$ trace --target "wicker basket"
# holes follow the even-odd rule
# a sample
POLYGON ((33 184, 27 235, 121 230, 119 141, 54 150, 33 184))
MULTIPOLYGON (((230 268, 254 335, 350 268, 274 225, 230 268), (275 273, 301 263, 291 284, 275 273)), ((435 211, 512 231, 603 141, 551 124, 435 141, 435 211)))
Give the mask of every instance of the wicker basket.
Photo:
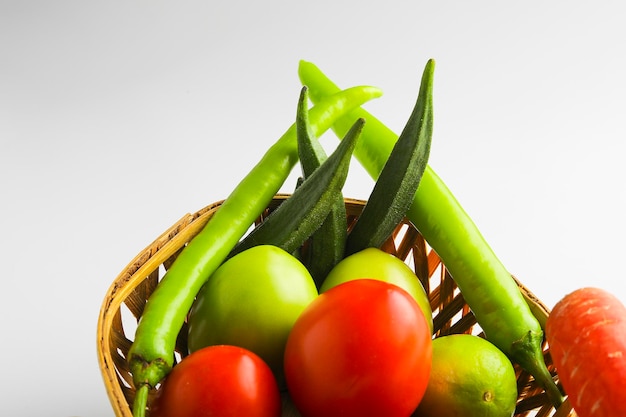
MULTIPOLYGON (((113 282, 104 299, 99 316, 97 332, 98 359, 108 396, 117 417, 132 417, 132 405, 135 393, 126 360, 138 320, 141 316, 146 301, 165 272, 188 241, 200 231, 222 202, 217 202, 182 218, 135 257, 113 282)), ((454 333, 469 333, 482 335, 481 329, 445 267, 435 253, 429 249, 423 238, 409 222, 403 222, 385 244, 383 249, 408 263, 416 273, 429 295, 433 312, 434 328, 437 336, 454 333)), ((550 404, 545 393, 528 373, 516 367, 519 397, 515 416, 560 417, 572 417, 576 415, 567 401, 557 410, 550 404)), ((545 321, 549 310, 527 289, 518 281, 519 287, 540 321, 545 321)), ((349 224, 357 218, 366 202, 360 200, 346 199, 346 206, 349 224)), ((186 355, 186 326, 179 336, 176 354, 177 361, 186 355)), ((289 400, 284 398, 283 416, 299 416, 289 400)), ((281 203, 289 195, 277 195, 259 221, 281 203)), ((544 351, 549 370, 555 374, 546 344, 544 351)), ((148 400, 148 405, 154 397, 153 393, 148 400)))

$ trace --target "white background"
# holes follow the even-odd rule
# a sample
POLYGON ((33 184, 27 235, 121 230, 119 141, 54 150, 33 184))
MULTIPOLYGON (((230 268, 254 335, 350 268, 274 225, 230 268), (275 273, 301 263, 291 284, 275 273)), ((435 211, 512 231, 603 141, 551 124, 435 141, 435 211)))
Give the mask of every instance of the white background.
MULTIPOLYGON (((430 163, 467 210, 505 265, 549 306, 574 288, 590 285, 604 287, 626 301, 623 270, 626 201, 624 155, 626 101, 625 16, 619 2, 526 1, 522 3, 491 1, 249 1, 1 1, 0 6, 0 254, 2 277, 0 320, 3 389, 0 393, 1 416, 112 416, 96 359, 96 322, 101 303, 112 280, 138 252, 180 217, 224 197, 293 121, 300 84, 296 73, 299 59, 313 61, 342 87, 365 84, 381 87, 386 95, 365 107, 398 132, 403 126, 416 98, 421 73, 428 58, 436 59, 434 98, 435 126, 430 163)), ((373 184, 356 163, 344 191, 347 196, 366 198, 373 184)), ((337 140, 330 135, 322 139, 332 147, 337 140)))

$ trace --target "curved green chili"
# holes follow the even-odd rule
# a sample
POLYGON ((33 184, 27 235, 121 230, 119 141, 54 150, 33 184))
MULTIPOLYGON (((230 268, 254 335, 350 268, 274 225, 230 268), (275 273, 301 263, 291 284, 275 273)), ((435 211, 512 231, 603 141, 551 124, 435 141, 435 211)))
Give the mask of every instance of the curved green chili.
MULTIPOLYGON (((137 417, 144 416, 148 392, 165 377, 173 366, 176 338, 199 289, 221 263, 279 190, 298 160, 295 123, 266 152, 261 159, 234 189, 202 230, 179 255, 148 300, 136 331, 135 338, 127 358, 136 390, 133 414, 137 417)), ((319 136, 338 119, 369 100, 381 96, 381 91, 373 87, 363 86, 344 90, 321 101, 309 112, 311 131, 319 136)))
MULTIPOLYGON (((563 398, 544 362, 542 351, 543 331, 511 275, 498 258, 477 227, 441 179, 427 166, 407 215, 445 264, 488 339, 532 375, 544 388, 557 408, 563 398)), ((340 139, 349 121, 355 118, 365 118, 367 122, 354 153, 356 158, 373 178, 377 178, 399 136, 366 111, 360 108, 332 126, 340 139)), ((311 62, 300 61, 299 74, 301 82, 309 88, 310 98, 314 103, 340 89, 311 62)))

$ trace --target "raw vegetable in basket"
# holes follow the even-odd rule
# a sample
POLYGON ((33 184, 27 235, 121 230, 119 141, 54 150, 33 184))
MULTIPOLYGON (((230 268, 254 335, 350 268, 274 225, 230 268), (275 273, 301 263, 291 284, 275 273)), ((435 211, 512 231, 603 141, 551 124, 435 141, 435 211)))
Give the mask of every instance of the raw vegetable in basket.
POLYGON ((426 389, 431 368, 432 346, 431 332, 421 310, 410 294, 397 286, 380 280, 360 279, 343 283, 332 288, 318 297, 305 308, 294 324, 287 340, 284 358, 284 369, 289 393, 296 407, 303 416, 336 417, 359 417, 363 416, 406 417, 416 408, 426 389))
MULTIPOLYGON (((446 265, 488 339, 531 374, 545 389, 553 404, 557 407, 562 403, 563 397, 545 363, 542 350, 543 330, 537 319, 533 314, 513 278, 486 241, 473 221, 444 183, 428 166, 423 175, 407 216, 446 265)), ((340 138, 345 131, 347 124, 356 117, 363 117, 368 121, 354 155, 373 178, 378 177, 398 137, 394 132, 365 110, 358 109, 334 125, 333 129, 340 138)), ((312 63, 301 60, 299 70, 300 81, 308 87, 313 103, 339 91, 338 87, 312 63)))
POLYGON ((420 307, 426 318, 431 334, 433 330, 433 314, 428 294, 413 270, 405 261, 379 248, 370 247, 344 258, 329 272, 318 292, 323 293, 336 286, 349 281, 366 278, 384 281, 396 285, 408 292, 415 300, 420 307))
POLYGON ((282 348, 291 325, 303 307, 317 294, 317 290, 308 271, 291 253, 301 246, 320 225, 327 216, 342 188, 348 173, 352 153, 364 122, 360 118, 326 161, 309 177, 261 223, 236 246, 227 259, 211 276, 207 283, 200 289, 189 316, 189 333, 188 344, 191 351, 212 344, 236 344, 249 349, 260 355, 280 377, 282 365, 282 348), (254 330, 245 332, 246 326, 253 326, 254 330), (238 311, 237 317, 230 316, 238 311))
MULTIPOLYGON (((339 191, 328 215, 321 225, 311 236, 306 249, 302 255, 302 260, 310 272, 313 279, 319 289, 324 279, 333 267, 343 259, 347 235, 347 221, 345 204, 343 194, 339 191)), ((327 157, 323 148, 311 130, 308 112, 308 90, 305 85, 301 91, 296 120, 296 126, 298 149, 298 154, 302 172, 302 179, 306 179, 314 173, 327 157)))
POLYGON ((420 404, 411 417, 485 417, 510 417, 514 415, 518 396, 518 389, 515 369, 510 360, 502 351, 484 338, 471 334, 451 334, 434 338, 432 345, 432 366, 428 386, 420 404))
POLYGON ((406 215, 427 165, 430 150, 433 124, 432 90, 433 86, 434 60, 429 60, 426 65, 422 77, 417 101, 406 125, 394 145, 377 178, 373 189, 361 214, 348 235, 346 243, 346 255, 350 255, 371 247, 379 248, 391 235, 396 226, 406 215))
MULTIPOLYGON (((318 286, 322 285, 324 279, 334 266, 346 256, 354 254, 368 248, 379 248, 390 235, 406 214, 427 164, 431 144, 433 119, 432 96, 434 61, 430 60, 427 64, 423 72, 417 101, 402 133, 393 148, 360 216, 346 237, 346 224, 345 207, 342 195, 338 193, 336 202, 330 215, 312 237, 306 262, 318 286)), ((308 99, 307 87, 304 86, 299 103, 297 122, 298 151, 305 178, 313 173, 325 157, 323 149, 310 133, 305 105, 308 99)), ((273 233, 281 233, 275 229, 273 233)))
POLYGON ((331 156, 309 177, 277 208, 260 224, 235 246, 229 257, 233 256, 255 246, 262 245, 274 245, 290 253, 298 249, 325 220, 341 191, 348 173, 351 156, 365 121, 359 118, 352 126, 331 156))
POLYGON ((554 307, 548 317, 546 324, 546 335, 550 348, 551 355, 558 372, 560 380, 573 408, 579 417, 609 417, 626 415, 626 307, 611 293, 602 289, 585 286, 565 295, 554 307))
POLYGON ((255 417, 281 417, 281 398, 279 388, 273 374, 267 364, 258 356, 247 349, 231 345, 209 346, 185 357, 172 371, 168 376, 155 399, 150 413, 151 417, 235 416, 255 417))
POLYGON ((190 353, 212 345, 235 345, 248 349, 262 358, 272 370, 280 386, 284 386, 282 369, 284 348, 289 333, 294 323, 304 308, 318 296, 318 291, 308 270, 298 259, 287 252, 273 245, 258 245, 240 253, 224 262, 212 275, 199 292, 189 314, 187 346, 190 353))
MULTIPOLYGON (((127 358, 136 391, 133 407, 134 417, 141 417, 145 415, 148 394, 169 372, 173 365, 176 339, 197 293, 206 280, 219 266, 255 220, 267 206, 288 176, 298 159, 294 124, 267 151, 262 158, 242 180, 227 198, 200 233, 187 245, 167 272, 147 302, 136 331, 135 337, 127 358)), ((372 87, 353 87, 319 103, 310 111, 311 127, 314 133, 319 135, 330 127, 335 120, 371 99, 381 96, 380 90, 372 87)))

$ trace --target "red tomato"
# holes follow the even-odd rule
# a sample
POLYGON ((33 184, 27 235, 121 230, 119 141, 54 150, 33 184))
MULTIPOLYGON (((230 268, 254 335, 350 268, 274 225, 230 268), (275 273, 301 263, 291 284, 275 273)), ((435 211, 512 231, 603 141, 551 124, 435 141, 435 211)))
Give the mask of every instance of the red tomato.
POLYGON ((295 322, 286 345, 284 367, 288 390, 295 405, 304 417, 366 416, 409 417, 419 403, 425 392, 430 374, 432 353, 432 339, 427 320, 416 302, 406 291, 395 285, 378 280, 362 279, 342 283, 323 293, 306 308, 295 322))
POLYGON ((165 380, 151 410, 151 417, 281 417, 281 400, 279 390, 273 374, 268 365, 255 354, 243 348, 227 345, 217 345, 201 349, 187 356, 175 366, 165 380))

